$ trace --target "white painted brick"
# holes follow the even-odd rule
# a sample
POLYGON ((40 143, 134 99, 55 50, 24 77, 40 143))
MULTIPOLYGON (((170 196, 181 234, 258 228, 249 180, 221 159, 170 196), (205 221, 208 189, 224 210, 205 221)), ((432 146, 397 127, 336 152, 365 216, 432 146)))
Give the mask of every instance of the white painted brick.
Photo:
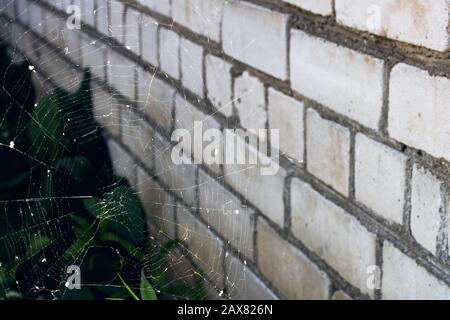
POLYGON ((450 300, 450 287, 427 272, 427 270, 420 266, 412 259, 405 255, 386 240, 383 247, 383 265, 382 288, 382 295, 383 299, 394 300, 412 300, 435 299, 450 300))
POLYGON ((148 225, 153 228, 156 232, 161 233, 165 237, 171 239, 175 239, 175 228, 176 230, 175 217, 176 205, 174 199, 169 194, 165 192, 163 188, 148 175, 142 168, 137 168, 137 193, 146 213, 148 225))
POLYGON ((307 170, 342 194, 347 195, 349 186, 350 144, 350 134, 349 130, 331 121, 322 118, 316 111, 309 109, 307 112, 307 170))
POLYGON ((193 92, 203 98, 203 48, 200 46, 188 40, 183 38, 181 41, 181 49, 180 47, 181 55, 181 64, 182 82, 183 86, 187 88, 193 92))
POLYGON ((17 5, 16 15, 16 19, 17 19, 21 22, 28 24, 29 20, 30 13, 28 8, 29 0, 19 0, 21 1, 16 1, 17 5))
POLYGON ((134 155, 137 158, 149 168, 152 168, 153 164, 153 155, 155 152, 154 144, 153 129, 147 124, 146 120, 138 116, 129 108, 124 107, 121 113, 121 139, 124 145, 126 145, 134 155))
POLYGON ((151 17, 147 15, 143 14, 142 17, 142 26, 141 24, 142 31, 141 35, 142 46, 141 53, 143 59, 151 63, 152 65, 157 66, 158 64, 158 51, 157 47, 158 35, 158 22, 151 17))
POLYGON ((159 45, 160 43, 159 52, 159 57, 160 65, 161 69, 169 75, 176 79, 180 79, 179 53, 180 49, 180 38, 178 34, 171 30, 163 28, 161 28, 159 35, 159 45))
POLYGON ((45 13, 42 7, 34 2, 29 1, 28 4, 29 20, 25 21, 24 20, 25 24, 29 25, 32 30, 42 36, 45 36, 45 13))
POLYGON ((110 26, 111 36, 121 43, 123 43, 124 33, 125 33, 124 26, 123 16, 124 12, 124 7, 123 3, 117 0, 112 0, 110 3, 110 26))
POLYGON ((230 253, 227 252, 225 256, 226 284, 228 297, 233 300, 277 300, 277 297, 244 263, 230 253))
POLYGON ((220 31, 224 4, 225 0, 210 0, 206 1, 202 0, 192 0, 188 1, 184 0, 172 0, 172 16, 174 21, 214 41, 219 42, 220 40, 220 31))
POLYGON ((226 132, 230 137, 226 138, 226 145, 225 150, 231 150, 236 148, 236 153, 244 154, 248 151, 248 158, 246 164, 227 163, 224 165, 225 179, 230 185, 259 209, 270 219, 282 227, 284 223, 284 205, 283 200, 284 180, 286 176, 286 172, 280 165, 279 167, 264 155, 256 150, 256 148, 245 143, 243 139, 234 133, 226 132), (262 175, 261 170, 263 167, 268 169, 274 175, 262 175), (258 163, 257 165, 251 163, 258 163))
POLYGON ((95 27, 95 1, 93 0, 80 0, 81 4, 82 18, 83 23, 85 23, 95 27))
POLYGON ((230 69, 231 71, 231 65, 217 57, 208 54, 205 59, 206 79, 207 97, 218 110, 221 113, 228 117, 232 115, 233 111, 232 105, 231 78, 230 69))
POLYGON ((140 56, 140 32, 139 27, 141 20, 141 14, 137 11, 127 7, 125 18, 125 45, 129 51, 130 50, 136 54, 140 56))
POLYGON ((103 80, 105 79, 106 61, 106 55, 107 49, 106 45, 99 41, 93 39, 82 33, 81 42, 81 46, 83 65, 85 68, 88 67, 92 73, 92 75, 99 78, 103 80))
POLYGON ((413 169, 413 173, 411 185, 411 231, 414 238, 423 246, 432 253, 436 253, 437 240, 441 219, 441 213, 444 209, 444 205, 440 190, 441 182, 429 172, 415 166, 413 169))
POLYGON ((19 1, 4 0, 0 1, 0 13, 4 14, 11 18, 15 18, 15 3, 18 2, 22 2, 20 1, 19 1))
POLYGON ((222 30, 223 46, 224 51, 231 56, 258 69, 275 77, 283 80, 287 78, 287 27, 288 16, 283 14, 250 4, 232 0, 226 2, 225 6, 222 30))
POLYGON ((298 162, 303 162, 304 154, 304 104, 270 87, 268 97, 268 106, 269 128, 270 130, 275 129, 279 130, 280 151, 288 157, 293 159, 298 162))
POLYGON ((109 1, 97 1, 97 30, 105 35, 109 35, 109 12, 108 14, 109 1))
POLYGON ((450 20, 449 17, 449 4, 448 0, 400 0, 396 1, 376 0, 336 0, 335 3, 337 21, 351 27, 386 37, 441 51, 446 51, 449 47, 449 39, 448 28, 450 20))
POLYGON ((355 196, 357 200, 376 212, 377 214, 391 222, 402 224, 406 177, 406 163, 407 157, 403 154, 379 143, 361 134, 357 134, 356 138, 355 155, 355 196))
POLYGON ((282 238, 265 222, 258 218, 257 244, 258 248, 258 261, 259 267, 263 275, 267 277, 277 288, 284 295, 289 299, 327 299, 330 282, 327 276, 314 265, 305 255, 282 238))
POLYGON ((83 45, 79 44, 81 43, 80 31, 76 30, 72 30, 65 28, 61 32, 61 48, 67 56, 69 56, 76 64, 80 65, 83 53, 83 45))
POLYGON ((185 129, 189 131, 191 135, 191 146, 187 146, 187 150, 183 150, 194 157, 195 163, 199 164, 203 163, 216 173, 220 175, 220 163, 214 164, 209 164, 202 161, 204 147, 209 144, 209 141, 204 143, 200 153, 201 155, 193 153, 195 146, 201 144, 202 141, 195 141, 194 124, 195 121, 200 121, 202 124, 202 129, 204 134, 209 129, 220 129, 221 127, 212 115, 206 115, 178 94, 175 98, 175 128, 185 129))
POLYGON ((187 245, 190 254, 209 279, 213 281, 216 286, 223 288, 224 273, 223 262, 224 251, 222 241, 216 236, 204 225, 200 222, 186 209, 179 206, 177 212, 178 234, 179 238, 183 240, 187 245))
POLYGON ((170 0, 137 0, 143 5, 144 5, 157 12, 167 16, 170 16, 171 7, 170 4, 170 0))
POLYGON ((391 74, 390 89, 390 101, 388 125, 389 132, 392 137, 404 143, 427 152, 436 157, 443 157, 450 161, 450 127, 447 122, 450 117, 450 80, 447 78, 430 76, 426 71, 410 66, 403 64, 398 64, 393 69, 391 74))
POLYGON ((59 52, 48 46, 41 44, 40 45, 39 49, 41 57, 45 57, 37 62, 38 66, 47 74, 48 74, 50 79, 61 88, 73 93, 78 89, 82 78, 82 74, 60 56, 59 52))
POLYGON ((246 71, 239 77, 235 79, 234 88, 234 101, 239 117, 240 123, 244 128, 256 130, 266 128, 267 118, 267 113, 265 105, 265 91, 263 83, 257 78, 252 76, 246 71))
POLYGON ((292 30, 291 35, 290 66, 292 87, 296 91, 320 103, 333 110, 374 129, 378 128, 383 102, 383 61, 324 40, 308 35, 300 30, 292 30))
POLYGON ((197 207, 196 194, 196 166, 190 162, 190 158, 184 157, 183 164, 177 165, 172 161, 171 155, 173 146, 164 138, 160 135, 156 133, 155 136, 155 174, 163 183, 169 187, 169 190, 178 195, 187 204, 193 208, 197 207))
MULTIPOLYGON (((17 24, 8 24, 2 20, 0 23, 4 23, 3 26, 4 26, 0 31, 0 37, 5 41, 11 41, 11 39, 16 39, 15 44, 23 53, 29 59, 33 61, 39 59, 39 51, 34 47, 35 42, 34 36, 22 27, 17 24)), ((39 101, 38 97, 36 97, 36 101, 39 101)), ((42 82, 41 80, 37 83, 42 82)), ((38 85, 43 85, 42 83, 38 85)))
POLYGON ((69 0, 58 0, 54 1, 47 1, 49 2, 53 2, 56 8, 61 9, 61 10, 66 11, 66 8, 70 5, 71 1, 69 0))
POLYGON ((113 136, 119 136, 120 132, 120 115, 119 111, 122 106, 118 102, 111 94, 100 87, 95 85, 92 90, 93 107, 94 116, 95 120, 103 127, 113 136))
POLYGON ((366 270, 370 266, 375 265, 375 259, 376 237, 364 228, 357 219, 316 192, 308 185, 298 179, 293 179, 291 186, 291 202, 292 230, 294 234, 302 243, 321 257, 353 285, 366 293, 372 293, 366 286, 367 276, 366 270))
POLYGON ((114 171, 117 176, 125 178, 131 186, 135 186, 135 170, 136 166, 133 161, 133 160, 129 155, 118 143, 111 139, 107 140, 107 144, 114 171))
POLYGON ((131 100, 135 100, 135 73, 136 67, 135 63, 124 56, 113 50, 111 50, 107 53, 108 55, 107 67, 108 71, 108 80, 111 86, 118 90, 122 94, 131 100))
POLYGON ((253 210, 243 205, 238 198, 237 198, 228 191, 217 181, 212 178, 199 169, 199 213, 205 220, 211 226, 226 240, 244 256, 248 259, 253 260, 253 246, 254 224, 254 214, 253 210))
POLYGON ((137 97, 137 101, 140 108, 161 128, 167 131, 171 130, 172 122, 172 111, 173 109, 175 89, 150 73, 140 68, 138 70, 137 97))
POLYGON ((284 2, 292 4, 301 8, 312 12, 317 14, 326 15, 331 15, 333 12, 333 7, 332 0, 284 0, 284 2))
POLYGON ((61 31, 65 29, 65 25, 63 20, 58 16, 54 14, 50 11, 44 11, 45 16, 44 20, 46 25, 46 29, 45 36, 49 42, 53 43, 56 47, 61 47, 61 31))

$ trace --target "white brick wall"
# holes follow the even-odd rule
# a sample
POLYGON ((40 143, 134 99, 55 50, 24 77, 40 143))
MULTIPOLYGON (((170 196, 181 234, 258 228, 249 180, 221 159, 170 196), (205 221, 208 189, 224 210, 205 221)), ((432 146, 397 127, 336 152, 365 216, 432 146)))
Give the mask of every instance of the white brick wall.
POLYGON ((219 42, 220 40, 220 32, 222 16, 223 12, 224 0, 211 0, 207 1, 201 0, 192 0, 188 1, 182 0, 172 0, 172 17, 174 21, 214 41, 219 42))
POLYGON ((82 14, 82 18, 83 22, 88 24, 92 26, 95 26, 96 17, 95 16, 95 1, 91 0, 79 0, 75 3, 77 3, 81 4, 82 14))
POLYGON ((295 236, 310 249, 314 251, 341 274, 346 280, 366 293, 372 293, 366 285, 367 275, 366 271, 369 266, 375 265, 375 236, 365 229, 353 216, 326 199, 305 183, 297 179, 293 179, 291 185, 291 191, 292 229, 295 236))
POLYGON ((155 11, 164 15, 169 16, 170 16, 171 8, 170 0, 138 0, 142 5, 146 6, 155 11))
POLYGON ((388 242, 384 242, 383 253, 383 266, 382 289, 382 295, 384 299, 400 300, 427 299, 441 299, 446 300, 450 299, 450 288, 444 283, 435 278, 413 260, 405 255, 388 242))
POLYGON ((111 0, 110 3, 110 31, 113 38, 114 38, 121 43, 123 43, 124 31, 125 33, 124 26, 124 22, 123 17, 124 11, 124 7, 123 3, 117 0, 111 0))
POLYGON ((95 120, 113 136, 118 136, 120 133, 120 114, 119 114, 121 107, 117 101, 106 91, 98 86, 93 86, 92 91, 93 104, 94 108, 93 111, 95 120))
MULTIPOLYGON (((106 45, 89 37, 85 35, 82 35, 81 40, 81 52, 78 54, 83 58, 83 67, 88 67, 92 73, 92 75, 97 77, 100 79, 105 80, 106 62, 107 49, 106 45)), ((71 50, 80 50, 80 48, 74 49, 71 50)))
POLYGON ((450 20, 448 12, 449 8, 449 4, 448 0, 400 0, 396 1, 374 0, 336 0, 335 3, 337 21, 348 26, 379 35, 421 46, 424 46, 435 50, 444 51, 449 48, 449 39, 448 28, 450 20))
POLYGON ((427 152, 436 157, 443 157, 450 160, 450 139, 447 138, 450 134, 450 128, 447 120, 450 116, 450 81, 448 78, 431 76, 425 71, 412 66, 402 64, 398 64, 393 69, 391 74, 390 89, 390 106, 388 124, 389 122, 389 132, 392 137, 404 143, 427 152))
POLYGON ((142 58, 147 61, 151 63, 152 65, 157 66, 158 64, 158 49, 157 45, 158 39, 158 23, 154 19, 147 15, 143 14, 142 17, 141 32, 141 46, 142 44, 141 52, 142 58))
POLYGON ((258 261, 262 273, 289 299, 327 299, 330 282, 325 274, 318 269, 303 253, 289 244, 282 238, 265 222, 258 218, 257 244, 258 246, 258 261))
POLYGON ((155 175, 166 185, 167 185, 170 191, 176 194, 187 204, 192 208, 197 207, 196 194, 196 166, 190 163, 190 159, 186 157, 183 162, 183 164, 177 165, 174 164, 171 157, 172 149, 172 145, 164 138, 160 134, 155 134, 155 175))
POLYGON ((284 0, 284 2, 292 4, 301 8, 312 12, 317 14, 326 15, 331 15, 333 10, 333 5, 332 0, 284 0))
POLYGON ((157 232, 170 239, 175 239, 175 232, 176 226, 174 217, 176 209, 176 204, 172 197, 164 191, 162 187, 158 184, 150 177, 146 173, 143 169, 139 168, 137 170, 137 193, 141 201, 147 216, 148 225, 157 232))
MULTIPOLYGON (((196 140, 194 129, 194 122, 201 122, 203 133, 204 134, 208 129, 221 129, 220 124, 211 116, 203 113, 190 103, 178 94, 175 98, 175 128, 185 129, 188 130, 191 136, 191 144, 187 146, 186 150, 182 150, 188 155, 192 155, 196 164, 201 164, 203 158, 207 151, 205 147, 211 142, 209 141, 204 142, 196 140)), ((219 174, 220 174, 220 160, 219 163, 205 163, 210 169, 219 174)), ((222 153, 222 149, 217 151, 222 153)), ((201 138, 204 138, 203 134, 201 138)))
POLYGON ((180 77, 179 57, 180 51, 180 38, 178 34, 169 29, 161 28, 159 34, 159 41, 160 45, 159 48, 159 57, 160 65, 161 69, 169 75, 177 79, 181 78, 180 77))
POLYGON ((153 74, 140 68, 138 69, 137 102, 140 108, 161 128, 168 131, 172 128, 172 113, 174 101, 175 89, 158 78, 156 78, 153 74))
MULTIPOLYGON (((61 30, 61 44, 66 53, 75 63, 79 64, 81 63, 81 59, 83 55, 83 45, 80 44, 80 32, 73 30, 63 29, 65 30, 61 30)), ((31 42, 28 42, 28 45, 31 46, 31 42)))
POLYGON ((135 78, 136 64, 131 60, 127 58, 113 50, 109 50, 108 55, 107 65, 108 73, 108 80, 111 86, 118 90, 121 94, 127 97, 132 100, 136 99, 135 98, 135 78))
POLYGON ((345 128, 333 122, 324 119, 315 111, 310 108, 307 112, 307 168, 310 172, 342 194, 347 195, 349 186, 350 154, 350 132, 345 128))
POLYGON ((182 84, 187 88, 196 94, 202 97, 203 95, 203 51, 204 51, 202 47, 186 39, 181 39, 180 47, 181 55, 180 53, 181 64, 182 84))
MULTIPOLYGON (((272 162, 269 162, 267 157, 262 154, 257 152, 256 148, 245 144, 242 139, 233 133, 228 133, 237 140, 236 150, 245 154, 248 149, 249 159, 248 163, 259 163, 259 165, 248 164, 244 165, 240 164, 224 164, 225 177, 225 181, 229 183, 232 187, 243 195, 249 200, 269 218, 280 226, 283 226, 284 220, 284 207, 283 198, 284 180, 286 173, 282 166, 276 173, 275 166, 272 162), (272 168, 276 175, 261 175, 261 164, 270 164, 264 167, 272 168)), ((235 147, 227 143, 232 143, 233 139, 226 139, 226 150, 235 147)))
POLYGON ((155 152, 153 142, 154 141, 153 134, 153 129, 149 126, 145 120, 138 116, 129 108, 124 107, 121 111, 121 140, 129 149, 133 155, 137 158, 149 168, 152 168, 153 164, 153 153, 155 152))
POLYGON ((222 241, 210 231, 207 227, 197 220, 187 209, 181 207, 177 207, 178 231, 179 236, 186 244, 190 254, 209 279, 211 279, 218 288, 223 288, 224 284, 223 273, 224 275, 223 260, 223 256, 224 254, 222 241))
POLYGON ((265 105, 265 90, 263 84, 255 77, 251 76, 248 72, 244 72, 242 75, 235 79, 234 88, 234 103, 239 117, 240 123, 244 128, 256 130, 266 128, 267 118, 267 113, 265 105))
POLYGON ((42 8, 34 2, 30 1, 29 0, 27 9, 29 16, 25 15, 24 18, 24 22, 32 26, 32 31, 36 32, 42 36, 45 36, 45 14, 42 8))
POLYGON ((383 101, 383 62, 380 60, 306 34, 302 31, 295 30, 291 32, 290 70, 293 89, 305 96, 314 100, 335 111, 361 123, 366 126, 376 129, 379 123, 383 101))
POLYGON ((441 213, 444 209, 444 205, 440 190, 441 182, 434 176, 431 173, 417 167, 414 167, 412 176, 411 205, 411 231, 414 238, 423 246, 432 253, 436 253, 436 247, 438 234, 441 221, 441 213))
POLYGON ((205 59, 207 97, 218 110, 218 111, 226 116, 231 116, 233 108, 232 104, 231 81, 231 75, 230 73, 231 65, 217 57, 208 54, 205 59))
POLYGON ((124 24, 125 32, 125 45, 127 49, 133 52, 138 55, 140 55, 140 34, 141 14, 137 11, 127 7, 125 18, 125 26, 124 24))
POLYGON ((235 58, 277 78, 286 79, 287 75, 287 33, 286 28, 288 16, 256 6, 233 0, 226 2, 224 11, 224 15, 222 28, 223 48, 226 53, 235 58))
POLYGON ((405 192, 406 184, 406 156, 367 137, 361 134, 356 135, 355 156, 355 194, 356 200, 362 203, 390 222, 402 224, 405 192))
POLYGON ((253 246, 254 224, 254 214, 253 210, 245 206, 233 195, 228 191, 218 182, 199 169, 199 212, 208 224, 212 226, 235 248, 244 256, 249 260, 253 260, 253 246))
POLYGON ((269 88, 268 97, 268 107, 269 129, 276 129, 280 130, 280 150, 287 156, 300 163, 303 163, 304 151, 304 104, 275 90, 276 89, 269 88))
POLYGON ((102 33, 106 35, 110 34, 109 33, 109 12, 108 14, 109 1, 97 1, 97 30, 102 33))
POLYGON ((231 300, 277 300, 276 296, 248 267, 237 258, 230 253, 227 252, 225 256, 225 265, 227 277, 226 280, 227 293, 231 300))

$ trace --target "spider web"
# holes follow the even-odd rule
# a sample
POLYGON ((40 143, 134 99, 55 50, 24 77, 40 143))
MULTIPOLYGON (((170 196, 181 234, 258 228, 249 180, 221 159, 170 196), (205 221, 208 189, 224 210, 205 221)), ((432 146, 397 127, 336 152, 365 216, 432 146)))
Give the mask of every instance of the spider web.
MULTIPOLYGON (((130 288, 139 293, 140 273, 141 268, 148 274, 163 274, 166 280, 152 279, 152 284, 159 297, 173 299, 224 298, 236 287, 245 291, 245 279, 242 270, 228 266, 226 270, 235 270, 224 277, 225 258, 229 253, 229 242, 218 240, 217 232, 209 225, 209 219, 215 219, 216 225, 231 230, 240 248, 248 248, 253 245, 241 224, 254 222, 237 215, 242 208, 231 205, 234 199, 215 186, 220 184, 222 177, 201 179, 196 177, 190 185, 168 190, 158 177, 165 176, 178 181, 181 175, 188 175, 186 170, 175 165, 168 156, 172 148, 161 128, 150 127, 147 116, 135 106, 156 102, 164 103, 150 93, 130 101, 129 96, 134 96, 134 87, 109 92, 102 80, 95 77, 97 71, 115 70, 116 81, 127 83, 127 78, 121 75, 122 63, 114 65, 110 58, 106 64, 91 64, 90 68, 94 78, 91 82, 89 93, 96 106, 95 110, 88 113, 80 108, 71 109, 62 120, 63 126, 77 133, 84 132, 87 122, 95 121, 95 130, 88 132, 78 144, 88 144, 95 140, 104 141, 107 149, 101 151, 111 154, 111 175, 115 178, 100 190, 81 190, 75 195, 69 185, 77 174, 69 163, 63 175, 58 173, 55 164, 63 161, 64 152, 53 152, 67 147, 59 139, 53 140, 46 123, 54 114, 46 111, 39 120, 34 117, 34 111, 40 102, 60 88, 71 94, 79 90, 82 80, 82 68, 68 58, 69 54, 81 56, 87 46, 94 50, 101 50, 100 41, 84 44, 70 52, 66 46, 47 45, 36 36, 43 27, 40 23, 27 27, 6 17, 9 6, 16 4, 16 17, 30 17, 30 12, 38 1, 9 1, 0 1, 1 42, 6 43, 11 61, 6 67, 2 83, 6 82, 6 75, 19 65, 27 66, 25 70, 32 75, 35 97, 29 88, 22 88, 29 101, 18 101, 4 85, 2 89, 12 100, 11 104, 3 107, 4 118, 0 120, 1 152, 12 154, 25 164, 24 177, 27 190, 24 194, 5 193, 0 200, 0 223, 3 228, 0 235, 0 296, 8 297, 64 299, 86 297, 78 294, 86 288, 92 288, 106 296, 109 289, 123 288, 117 274, 125 275, 130 288), (124 178, 147 212, 140 220, 146 220, 145 236, 141 239, 146 249, 141 256, 137 249, 131 262, 115 245, 108 245, 106 240, 99 246, 93 239, 102 231, 97 219, 91 219, 81 234, 88 235, 70 255, 65 252, 77 241, 71 216, 81 203, 87 203, 90 210, 95 204, 91 200, 110 194, 114 188, 123 185, 124 178), (205 196, 214 205, 210 208, 188 205, 181 201, 203 184, 212 184, 205 196), (81 290, 67 288, 68 268, 71 264, 81 268, 81 290), (20 140, 31 125, 40 131, 41 136, 26 147, 21 146, 20 140), (145 151, 138 165, 120 149, 145 151), (18 115, 29 121, 17 120, 12 127, 6 122, 14 107, 19 107, 18 115), (114 264, 118 264, 112 274, 97 276, 114 264), (199 222, 190 223, 197 213, 209 217, 199 222), (147 170, 145 162, 159 163, 153 170, 147 170), (172 287, 185 288, 184 293, 173 293, 172 287), (72 73, 57 67, 71 64, 72 73), (93 269, 94 276, 85 273, 86 265, 93 269), (174 239, 182 240, 168 250, 174 239), (23 47, 30 48, 26 56, 22 51, 23 47), (197 246, 189 247, 189 241, 194 241, 197 246), (221 246, 207 245, 224 242, 221 246)), ((122 210, 126 203, 121 198, 102 202, 100 206, 106 208, 99 219, 118 222, 131 234, 142 221, 123 218, 122 210)), ((71 30, 47 30, 40 34, 42 38, 69 37, 71 30)), ((163 80, 158 73, 152 72, 144 85, 150 87, 163 80)), ((24 85, 23 75, 13 84, 16 89, 24 85)), ((52 16, 46 16, 41 23, 51 22, 52 16)), ((162 115, 164 121, 172 122, 173 118, 162 115)))

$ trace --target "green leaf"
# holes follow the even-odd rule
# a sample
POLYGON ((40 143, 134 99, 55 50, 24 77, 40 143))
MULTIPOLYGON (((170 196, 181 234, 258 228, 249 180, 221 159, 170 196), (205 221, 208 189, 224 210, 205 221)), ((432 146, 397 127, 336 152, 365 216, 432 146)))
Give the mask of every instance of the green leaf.
POLYGON ((140 287, 141 299, 144 300, 157 300, 157 297, 155 292, 149 281, 148 281, 146 277, 143 268, 141 271, 141 282, 140 287))
POLYGON ((124 239, 117 235, 111 232, 106 232, 99 237, 103 241, 108 241, 117 243, 121 245, 126 251, 128 253, 133 256, 139 260, 141 260, 145 257, 141 250, 136 246, 128 240, 124 239))
POLYGON ((51 243, 51 242, 50 238, 44 235, 40 235, 33 238, 35 239, 30 240, 29 246, 27 249, 26 254, 26 258, 28 259, 32 257, 43 249, 51 243))
POLYGON ((92 166, 90 162, 86 157, 82 156, 77 156, 73 157, 65 157, 60 160, 57 165, 57 169, 62 170, 60 169, 64 169, 70 173, 70 177, 79 182, 83 181, 85 179, 92 169, 92 166))
POLYGON ((60 133, 61 126, 58 109, 58 98, 54 95, 49 95, 39 102, 32 115, 27 132, 29 138, 31 142, 31 152, 33 157, 37 160, 45 163, 52 162, 56 159, 58 159, 60 154, 65 148, 60 139, 61 134, 60 133))
POLYGON ((74 241, 70 247, 65 251, 63 257, 66 259, 73 259, 81 255, 82 255, 83 251, 94 239, 97 230, 96 226, 91 224, 83 218, 73 213, 69 215, 76 224, 74 228, 74 232, 76 237, 74 241))
POLYGON ((125 288, 134 300, 140 300, 139 298, 132 290, 123 279, 120 275, 119 273, 118 276, 120 280, 124 286, 125 288))
POLYGON ((105 201, 101 199, 94 197, 89 198, 83 199, 83 203, 87 210, 98 219, 102 219, 102 216, 104 212, 105 201))
POLYGON ((129 188, 125 186, 118 186, 106 195, 102 215, 111 222, 111 230, 116 233, 124 237, 137 241, 143 241, 146 237, 146 229, 147 227, 142 206, 136 194, 129 188))

